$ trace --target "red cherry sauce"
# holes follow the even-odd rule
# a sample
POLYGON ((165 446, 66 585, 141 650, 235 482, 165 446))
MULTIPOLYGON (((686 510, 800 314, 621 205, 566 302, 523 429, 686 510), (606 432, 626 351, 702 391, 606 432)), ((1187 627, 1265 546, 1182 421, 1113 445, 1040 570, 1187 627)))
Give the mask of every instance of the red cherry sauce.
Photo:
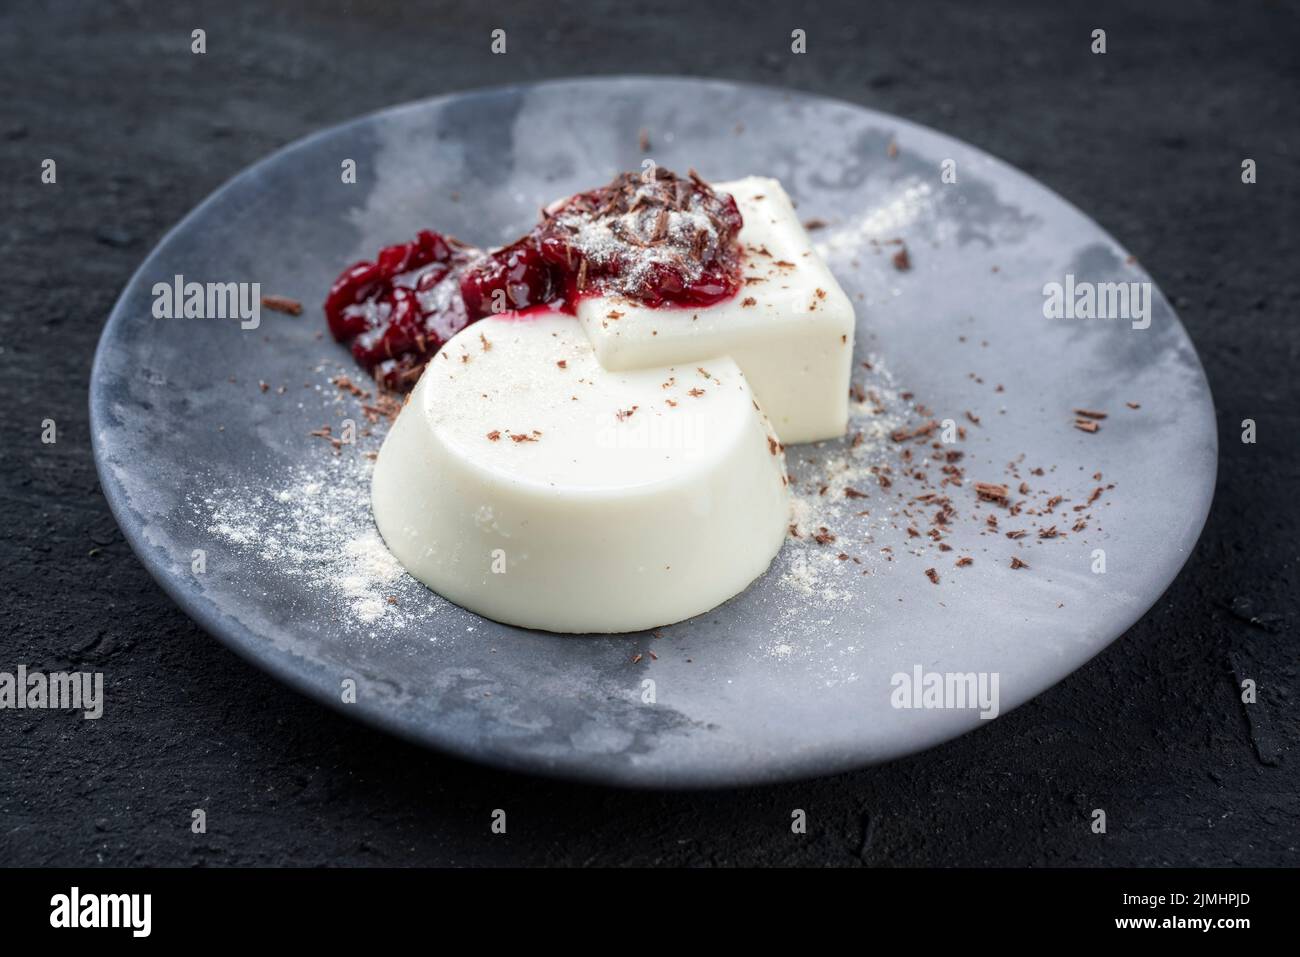
POLYGON ((487 254, 432 231, 421 231, 414 242, 385 247, 374 262, 360 262, 344 271, 331 287, 324 308, 331 331, 339 341, 351 341, 353 356, 386 388, 401 392, 413 386, 425 364, 448 339, 467 325, 487 315, 533 311, 542 306, 572 314, 579 299, 596 296, 627 298, 653 308, 704 307, 734 296, 740 287, 740 253, 737 236, 744 222, 732 196, 715 192, 692 171, 687 178, 653 166, 642 173, 623 173, 606 186, 576 195, 544 209, 541 222, 516 242, 487 254))

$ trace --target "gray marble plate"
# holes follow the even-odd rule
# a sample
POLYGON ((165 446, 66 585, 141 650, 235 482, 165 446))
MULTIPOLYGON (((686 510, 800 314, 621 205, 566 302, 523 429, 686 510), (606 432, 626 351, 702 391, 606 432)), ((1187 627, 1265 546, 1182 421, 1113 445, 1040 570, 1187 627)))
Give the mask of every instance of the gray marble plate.
POLYGON ((899 675, 976 675, 1004 713, 1068 675, 1131 626, 1170 584, 1193 548, 1213 497, 1217 450, 1211 396, 1194 349, 1166 299, 1150 284, 1149 319, 1045 318, 1046 283, 1151 282, 1114 239, 1067 202, 1004 163, 947 136, 855 105, 772 89, 689 79, 626 78, 565 81, 447 96, 371 115, 292 144, 226 183, 162 240, 124 290, 103 332, 90 385, 93 435, 103 489, 133 549, 169 594, 205 629, 291 686, 376 725, 437 748, 496 765, 589 780, 647 786, 720 786, 828 773, 915 752, 980 725, 980 709, 949 695, 938 707, 902 707, 899 675), (567 637, 503 627, 449 604, 394 570, 375 546, 366 503, 367 457, 382 437, 355 399, 328 381, 341 371, 365 383, 345 349, 320 334, 322 296, 339 268, 430 226, 486 246, 526 230, 542 203, 641 165, 640 130, 656 163, 720 180, 752 173, 779 177, 807 217, 826 221, 815 237, 858 310, 859 383, 874 395, 856 406, 853 428, 864 440, 790 449, 802 525, 765 576, 717 610, 647 635, 567 637), (264 311, 255 330, 230 319, 154 318, 155 282, 248 282, 308 304, 300 317, 264 311), (961 450, 962 484, 943 487, 955 510, 940 545, 927 536, 935 507, 913 499, 944 475, 923 456, 961 450), (939 449, 915 441, 912 469, 883 432, 920 423, 929 412, 963 427, 967 436, 939 449), (974 481, 1010 482, 1020 515, 975 499, 974 481), (1078 406, 1109 413, 1094 435, 1071 427, 1078 406), (340 434, 354 421, 359 439, 335 452, 313 429, 340 434), (837 541, 819 545, 808 534, 825 524, 837 541), (1065 535, 1039 540, 1036 531, 1054 522, 1065 535), (891 468, 886 491, 870 466, 891 468), (911 270, 893 265, 905 241, 911 270))

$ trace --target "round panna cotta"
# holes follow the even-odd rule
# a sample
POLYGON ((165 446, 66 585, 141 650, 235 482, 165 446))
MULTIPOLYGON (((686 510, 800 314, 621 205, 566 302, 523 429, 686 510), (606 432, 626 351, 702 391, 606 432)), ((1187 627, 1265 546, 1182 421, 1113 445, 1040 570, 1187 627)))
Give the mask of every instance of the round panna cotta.
POLYGON ((374 471, 372 493, 375 521, 390 550, 412 574, 440 595, 476 613, 507 624, 559 632, 624 632, 653 628, 706 612, 742 591, 765 570, 782 545, 790 517, 782 447, 735 362, 729 358, 665 367, 610 372, 602 367, 582 326, 572 316, 536 309, 485 318, 455 334, 429 363, 381 447, 374 471))

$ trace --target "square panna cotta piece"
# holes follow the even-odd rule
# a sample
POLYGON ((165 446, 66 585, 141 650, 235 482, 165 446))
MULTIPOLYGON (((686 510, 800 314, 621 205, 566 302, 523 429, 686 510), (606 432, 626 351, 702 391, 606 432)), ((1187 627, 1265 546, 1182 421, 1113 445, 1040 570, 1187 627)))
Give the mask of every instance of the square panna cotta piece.
POLYGON ((625 298, 593 297, 579 301, 576 312, 603 369, 617 371, 682 364, 727 356, 738 365, 784 444, 800 443, 842 436, 846 430, 855 320, 851 302, 813 248, 787 194, 775 178, 751 177, 717 184, 713 188, 732 195, 745 221, 738 237, 742 252, 743 286, 733 298, 707 307, 650 308, 625 298))

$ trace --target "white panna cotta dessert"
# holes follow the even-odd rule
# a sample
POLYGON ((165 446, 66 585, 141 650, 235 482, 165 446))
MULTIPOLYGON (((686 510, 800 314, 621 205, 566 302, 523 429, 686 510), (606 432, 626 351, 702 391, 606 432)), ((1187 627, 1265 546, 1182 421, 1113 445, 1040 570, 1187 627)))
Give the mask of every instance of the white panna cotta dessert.
POLYGON ((458 279, 469 323, 434 353, 379 451, 371 487, 375 520, 386 544, 408 571, 442 596, 486 617, 517 626, 577 634, 645 630, 706 612, 742 591, 766 570, 786 538, 790 505, 782 444, 842 436, 846 425, 854 323, 852 304, 813 250, 780 183, 753 177, 714 187, 660 171, 652 181, 628 173, 607 187, 549 207, 539 228, 521 241, 471 264, 458 279))
POLYGON ((373 475, 373 508, 378 526, 390 550, 413 575, 455 603, 507 624, 564 632, 618 632, 651 628, 705 612, 740 591, 765 570, 783 541, 789 519, 783 454, 736 363, 722 356, 708 365, 613 372, 601 368, 580 326, 570 317, 488 317, 461 332, 431 361, 383 445, 373 475))

